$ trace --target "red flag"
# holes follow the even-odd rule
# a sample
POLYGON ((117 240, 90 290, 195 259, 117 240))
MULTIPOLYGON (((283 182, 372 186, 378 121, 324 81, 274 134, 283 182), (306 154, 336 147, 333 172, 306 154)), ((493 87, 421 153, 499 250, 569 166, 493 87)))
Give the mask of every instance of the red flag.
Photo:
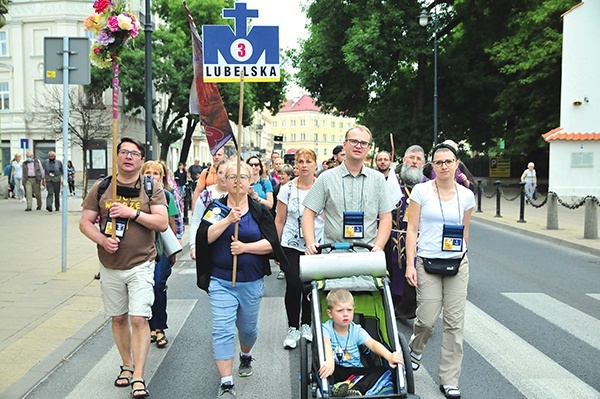
POLYGON ((189 10, 185 5, 190 25, 193 49, 193 56, 194 78, 191 87, 189 99, 189 113, 200 115, 201 121, 205 128, 207 139, 212 156, 231 139, 233 138, 233 133, 226 110, 218 89, 215 83, 204 83, 203 78, 203 57, 202 42, 189 10))

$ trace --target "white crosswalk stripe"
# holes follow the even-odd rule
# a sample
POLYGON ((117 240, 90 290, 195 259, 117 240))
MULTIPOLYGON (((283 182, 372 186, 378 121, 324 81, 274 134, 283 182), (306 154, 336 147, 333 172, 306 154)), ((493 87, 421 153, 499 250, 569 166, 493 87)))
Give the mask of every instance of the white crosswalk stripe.
MULTIPOLYGON (((115 379, 118 374, 118 365, 121 364, 121 359, 115 346, 113 346, 111 350, 107 353, 102 358, 79 383, 70 394, 67 398, 70 399, 80 398, 95 399, 104 399, 111 396, 115 397, 115 390, 119 391, 119 388, 107 385, 107 381, 111 381, 115 379)), ((173 299, 169 301, 169 334, 171 338, 176 336, 193 309, 196 306, 197 300, 187 300, 173 299)), ((145 378, 147 385, 149 383, 169 349, 170 345, 162 350, 158 350, 150 351, 146 364, 145 373, 145 378)), ((122 398, 129 397, 130 392, 130 388, 122 388, 122 398)))
POLYGON ((589 296, 595 299, 600 300, 600 294, 586 294, 589 296))
POLYGON ((503 293, 503 295, 517 303, 524 308, 528 309, 569 333, 587 343, 597 349, 600 349, 600 320, 588 315, 545 294, 539 293, 503 293))
POLYGON ((566 386, 570 397, 581 399, 596 399, 600 397, 600 393, 582 381, 497 321, 471 303, 467 301, 465 321, 465 341, 470 345, 494 367, 527 398, 564 398, 566 386))

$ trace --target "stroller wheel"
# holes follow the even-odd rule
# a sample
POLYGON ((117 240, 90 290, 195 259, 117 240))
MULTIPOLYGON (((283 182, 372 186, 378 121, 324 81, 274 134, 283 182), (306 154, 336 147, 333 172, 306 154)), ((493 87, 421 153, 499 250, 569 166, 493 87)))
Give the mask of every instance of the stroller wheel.
POLYGON ((300 376, 299 380, 300 390, 300 399, 308 399, 308 394, 310 382, 309 379, 308 346, 307 341, 303 336, 300 340, 300 376))
POLYGON ((413 370, 411 366, 411 360, 409 348, 405 338, 403 334, 399 332, 398 335, 399 340, 402 351, 403 360, 404 360, 405 379, 407 391, 410 394, 414 394, 415 390, 413 370))

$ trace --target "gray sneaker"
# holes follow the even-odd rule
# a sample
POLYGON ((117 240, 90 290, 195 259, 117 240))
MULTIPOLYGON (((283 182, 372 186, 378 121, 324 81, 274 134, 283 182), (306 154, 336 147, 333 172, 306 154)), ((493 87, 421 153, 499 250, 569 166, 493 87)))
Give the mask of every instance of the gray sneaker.
POLYGON ((252 367, 251 363, 253 360, 252 356, 246 356, 240 355, 240 365, 238 371, 239 376, 242 377, 247 377, 251 375, 252 375, 252 367))
POLYGON ((313 337, 312 332, 311 326, 306 324, 302 324, 300 328, 300 332, 302 337, 304 337, 307 341, 312 342, 313 337))
POLYGON ((225 383, 220 385, 218 392, 217 398, 224 398, 235 397, 236 395, 234 384, 230 383, 225 383))

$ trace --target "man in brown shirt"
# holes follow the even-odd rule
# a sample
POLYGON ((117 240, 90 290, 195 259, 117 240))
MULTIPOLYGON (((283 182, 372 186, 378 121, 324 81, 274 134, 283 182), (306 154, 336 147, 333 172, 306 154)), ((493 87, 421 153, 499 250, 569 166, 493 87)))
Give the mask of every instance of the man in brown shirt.
POLYGON ((153 280, 156 251, 154 245, 155 231, 165 231, 168 226, 166 202, 160 182, 153 183, 151 198, 146 192, 140 172, 145 153, 143 144, 136 140, 124 137, 117 147, 117 177, 112 177, 104 192, 99 193, 100 181, 94 185, 83 202, 83 209, 80 224, 80 231, 97 244, 104 306, 106 314, 112 317, 112 329, 115 342, 122 359, 121 371, 114 383, 116 387, 127 387, 131 385, 133 397, 145 397, 149 395, 143 377, 150 340, 150 332, 148 320, 152 315, 151 308, 154 301, 153 280), (111 184, 117 184, 117 198, 113 201, 111 184), (117 233, 115 240, 110 235, 115 225, 117 233), (99 228, 94 224, 100 215, 99 228))

